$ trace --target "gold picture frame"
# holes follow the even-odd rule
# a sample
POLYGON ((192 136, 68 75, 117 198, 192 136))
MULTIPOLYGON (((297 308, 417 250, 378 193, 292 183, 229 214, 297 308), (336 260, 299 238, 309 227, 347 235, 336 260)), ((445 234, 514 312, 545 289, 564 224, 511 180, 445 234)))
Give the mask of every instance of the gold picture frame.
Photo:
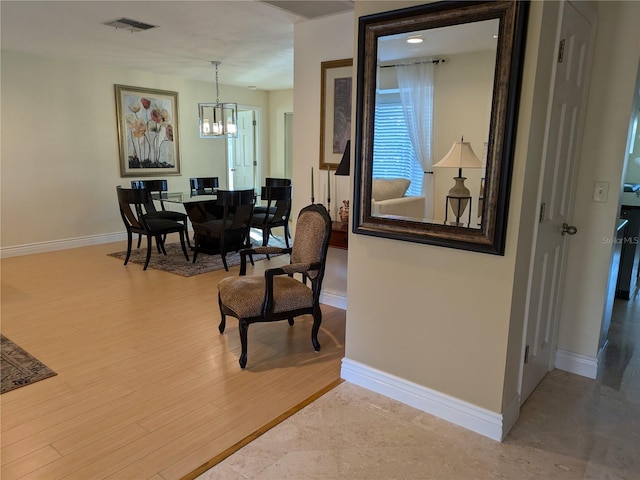
POLYGON ((179 149, 178 92, 121 85, 115 84, 116 109, 121 177, 132 177, 168 175, 180 175, 181 167, 179 149))
POLYGON ((321 170, 329 169, 334 170, 338 167, 347 142, 350 138, 351 132, 351 111, 353 64, 352 58, 321 62, 321 104, 320 139, 320 151, 319 166, 321 170))

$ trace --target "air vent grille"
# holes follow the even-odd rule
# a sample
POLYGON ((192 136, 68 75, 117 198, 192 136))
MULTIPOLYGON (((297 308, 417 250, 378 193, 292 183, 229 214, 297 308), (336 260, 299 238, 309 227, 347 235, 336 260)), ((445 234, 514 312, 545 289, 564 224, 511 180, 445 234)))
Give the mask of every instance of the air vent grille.
POLYGON ((105 25, 113 27, 117 29, 125 29, 131 32, 135 32, 144 31, 157 27, 157 26, 134 20, 126 18, 122 18, 111 21, 103 23, 105 25))

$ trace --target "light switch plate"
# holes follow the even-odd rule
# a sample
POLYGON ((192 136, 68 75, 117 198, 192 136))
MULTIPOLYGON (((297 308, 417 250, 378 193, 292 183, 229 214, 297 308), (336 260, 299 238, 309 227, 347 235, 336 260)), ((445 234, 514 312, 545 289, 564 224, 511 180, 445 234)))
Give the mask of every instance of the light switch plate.
POLYGON ((595 202, 606 202, 608 197, 609 182, 603 181, 597 181, 594 183, 593 200, 595 202))

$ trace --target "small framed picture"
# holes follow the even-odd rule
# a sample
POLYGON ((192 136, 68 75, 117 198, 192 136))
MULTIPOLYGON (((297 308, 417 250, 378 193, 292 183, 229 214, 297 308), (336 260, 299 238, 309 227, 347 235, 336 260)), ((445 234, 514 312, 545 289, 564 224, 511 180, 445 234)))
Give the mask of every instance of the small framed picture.
POLYGON ((321 170, 328 169, 337 169, 351 134, 352 69, 353 59, 343 59, 321 63, 321 120, 320 143, 320 159, 319 166, 321 170))

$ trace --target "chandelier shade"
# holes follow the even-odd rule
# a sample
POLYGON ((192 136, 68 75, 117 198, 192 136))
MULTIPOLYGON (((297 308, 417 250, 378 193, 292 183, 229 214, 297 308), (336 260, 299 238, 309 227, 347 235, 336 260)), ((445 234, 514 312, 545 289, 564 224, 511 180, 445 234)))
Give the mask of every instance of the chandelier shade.
POLYGON ((201 138, 224 138, 237 136, 237 103, 220 103, 219 98, 218 71, 218 66, 221 62, 213 61, 212 63, 215 67, 216 99, 215 103, 198 103, 199 113, 199 132, 201 138))

